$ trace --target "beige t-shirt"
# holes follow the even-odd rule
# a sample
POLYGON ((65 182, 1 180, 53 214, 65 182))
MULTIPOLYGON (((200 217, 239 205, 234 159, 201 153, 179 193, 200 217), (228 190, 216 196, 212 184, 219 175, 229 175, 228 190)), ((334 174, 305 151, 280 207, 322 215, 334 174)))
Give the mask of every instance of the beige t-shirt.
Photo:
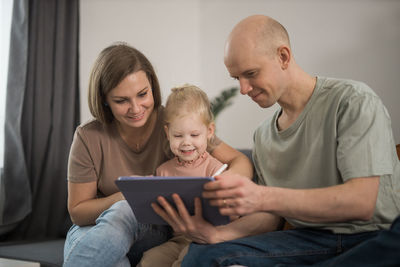
MULTIPOLYGON (((117 130, 115 122, 108 125, 103 124, 96 120, 89 121, 77 127, 74 137, 70 152, 68 166, 68 182, 81 183, 97 181, 99 195, 107 196, 119 191, 114 181, 121 176, 138 175, 142 176, 149 175, 154 175, 156 169, 159 165, 173 157, 163 128, 164 124, 164 108, 160 107, 157 111, 157 120, 153 131, 148 141, 139 153, 134 151, 124 142, 117 130)), ((208 150, 211 152, 221 142, 216 136, 208 150)))

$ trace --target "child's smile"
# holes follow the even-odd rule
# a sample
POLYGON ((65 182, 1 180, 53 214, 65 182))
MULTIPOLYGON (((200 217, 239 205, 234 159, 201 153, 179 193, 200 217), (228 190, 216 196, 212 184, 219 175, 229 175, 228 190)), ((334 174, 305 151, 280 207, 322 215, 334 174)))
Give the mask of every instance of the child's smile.
POLYGON ((204 123, 201 119, 199 115, 195 114, 190 114, 188 115, 178 117, 171 122, 166 129, 172 152, 178 157, 180 161, 192 161, 196 160, 206 151, 208 138, 210 138, 213 132, 204 123))

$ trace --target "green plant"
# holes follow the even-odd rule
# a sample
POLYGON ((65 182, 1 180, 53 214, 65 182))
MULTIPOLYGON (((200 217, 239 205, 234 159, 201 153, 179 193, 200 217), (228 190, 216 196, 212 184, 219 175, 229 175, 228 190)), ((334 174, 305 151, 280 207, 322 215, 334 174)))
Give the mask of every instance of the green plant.
POLYGON ((225 89, 217 96, 210 101, 211 105, 211 109, 214 116, 214 120, 219 115, 221 111, 232 104, 232 100, 237 94, 239 89, 236 87, 230 87, 232 88, 225 89))

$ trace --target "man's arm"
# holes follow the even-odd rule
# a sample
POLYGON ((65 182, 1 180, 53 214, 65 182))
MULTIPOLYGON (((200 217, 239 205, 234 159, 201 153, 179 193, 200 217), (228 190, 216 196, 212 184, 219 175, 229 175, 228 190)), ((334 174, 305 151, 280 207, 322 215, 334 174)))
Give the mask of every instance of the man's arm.
POLYGON ((249 236, 273 231, 278 229, 278 228, 281 223, 282 218, 273 214, 264 212, 259 212, 244 216, 228 224, 217 227, 216 234, 206 243, 210 243, 208 244, 223 242, 249 236))
POLYGON ((374 212, 379 186, 379 177, 367 177, 365 178, 354 178, 341 185, 318 189, 296 190, 277 188, 270 188, 268 199, 264 202, 267 204, 266 208, 271 209, 271 212, 285 217, 294 218, 305 221, 314 222, 334 222, 354 220, 370 220, 374 212))
POLYGON ((216 177, 217 181, 206 184, 203 196, 210 199, 211 205, 219 206, 221 214, 226 215, 243 215, 261 211, 269 212, 279 216, 297 219, 310 222, 337 222, 353 220, 369 220, 372 216, 375 208, 379 185, 379 177, 372 177, 354 178, 349 180, 343 184, 324 188, 312 189, 291 189, 256 185, 250 181, 238 175, 232 175, 226 178, 223 174, 216 177))

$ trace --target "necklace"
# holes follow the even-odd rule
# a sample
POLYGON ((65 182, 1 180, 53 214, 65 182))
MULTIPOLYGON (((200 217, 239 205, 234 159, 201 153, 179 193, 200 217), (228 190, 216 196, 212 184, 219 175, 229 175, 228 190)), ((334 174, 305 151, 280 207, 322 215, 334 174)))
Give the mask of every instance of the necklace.
POLYGON ((141 148, 143 148, 147 142, 147 139, 149 138, 144 138, 143 136, 145 136, 146 135, 142 135, 142 137, 143 138, 140 138, 138 142, 134 144, 135 149, 134 147, 133 151, 134 150, 137 152, 141 151, 141 148))
POLYGON ((155 127, 154 127, 157 120, 157 115, 153 112, 146 123, 143 127, 142 129, 134 129, 134 131, 124 131, 120 124, 118 127, 118 130, 120 134, 121 137, 126 144, 130 148, 135 152, 140 152, 145 146, 150 138, 151 135, 155 127))

